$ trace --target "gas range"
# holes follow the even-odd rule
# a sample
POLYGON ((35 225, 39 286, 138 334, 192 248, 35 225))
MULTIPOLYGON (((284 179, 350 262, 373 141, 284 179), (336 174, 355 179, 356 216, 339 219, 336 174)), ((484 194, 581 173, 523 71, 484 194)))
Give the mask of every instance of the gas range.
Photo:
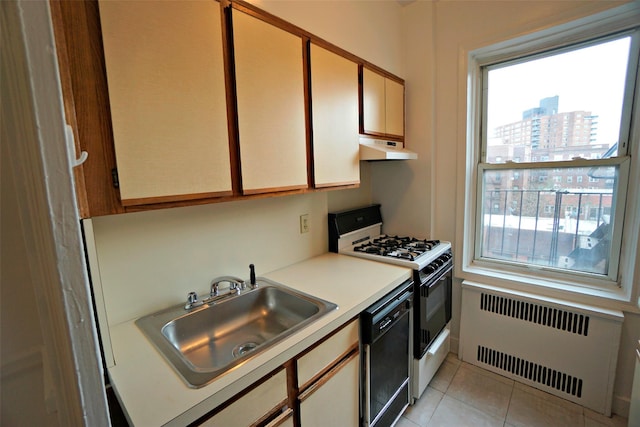
POLYGON ((407 267, 417 270, 421 270, 444 254, 450 253, 451 243, 443 241, 404 236, 382 234, 382 222, 380 212, 380 205, 373 205, 364 208, 329 214, 329 249, 334 252, 407 267))
POLYGON ((452 288, 454 260, 450 242, 382 234, 382 221, 380 205, 372 205, 361 208, 329 214, 329 251, 412 268, 413 303, 411 308, 413 320, 412 325, 413 332, 410 351, 413 355, 412 381, 411 392, 414 398, 419 398, 449 351, 450 340, 447 325, 452 317, 452 288))

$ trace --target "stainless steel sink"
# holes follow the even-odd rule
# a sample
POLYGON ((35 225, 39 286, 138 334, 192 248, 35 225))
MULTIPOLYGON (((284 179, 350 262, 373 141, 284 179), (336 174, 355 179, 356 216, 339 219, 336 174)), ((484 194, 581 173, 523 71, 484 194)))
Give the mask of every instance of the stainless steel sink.
POLYGON ((244 290, 239 294, 219 299, 188 311, 183 304, 137 319, 136 324, 184 379, 190 387, 199 388, 248 359, 302 328, 337 307, 332 303, 297 291, 264 278, 258 278, 257 288, 244 290))

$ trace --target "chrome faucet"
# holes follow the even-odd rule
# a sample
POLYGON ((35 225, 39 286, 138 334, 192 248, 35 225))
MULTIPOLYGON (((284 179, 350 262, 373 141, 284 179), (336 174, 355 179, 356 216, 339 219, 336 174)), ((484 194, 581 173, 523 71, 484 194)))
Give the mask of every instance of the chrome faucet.
POLYGON ((246 284, 243 280, 236 277, 230 276, 223 276, 214 279, 211 284, 210 293, 210 297, 214 297, 219 295, 219 287, 220 283, 229 282, 229 294, 234 294, 238 295, 242 290, 246 288, 246 284))

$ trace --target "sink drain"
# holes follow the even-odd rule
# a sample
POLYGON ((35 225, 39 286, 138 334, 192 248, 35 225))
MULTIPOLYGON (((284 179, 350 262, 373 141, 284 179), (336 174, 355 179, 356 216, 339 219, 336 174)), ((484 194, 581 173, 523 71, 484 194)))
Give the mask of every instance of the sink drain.
POLYGON ((249 342, 242 344, 235 347, 232 352, 233 356, 236 357, 242 356, 252 351, 259 346, 258 345, 258 344, 254 342, 249 342))

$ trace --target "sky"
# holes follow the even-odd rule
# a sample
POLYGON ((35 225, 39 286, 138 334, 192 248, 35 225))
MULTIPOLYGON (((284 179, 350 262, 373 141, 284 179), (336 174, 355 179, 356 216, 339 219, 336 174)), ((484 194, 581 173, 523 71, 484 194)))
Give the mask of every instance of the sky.
POLYGON ((488 96, 488 127, 490 134, 495 127, 522 120, 522 112, 531 108, 538 107, 541 99, 559 95, 559 112, 589 111, 598 116, 597 142, 611 145, 618 140, 619 128, 630 45, 630 36, 570 52, 530 61, 489 71, 488 96))

